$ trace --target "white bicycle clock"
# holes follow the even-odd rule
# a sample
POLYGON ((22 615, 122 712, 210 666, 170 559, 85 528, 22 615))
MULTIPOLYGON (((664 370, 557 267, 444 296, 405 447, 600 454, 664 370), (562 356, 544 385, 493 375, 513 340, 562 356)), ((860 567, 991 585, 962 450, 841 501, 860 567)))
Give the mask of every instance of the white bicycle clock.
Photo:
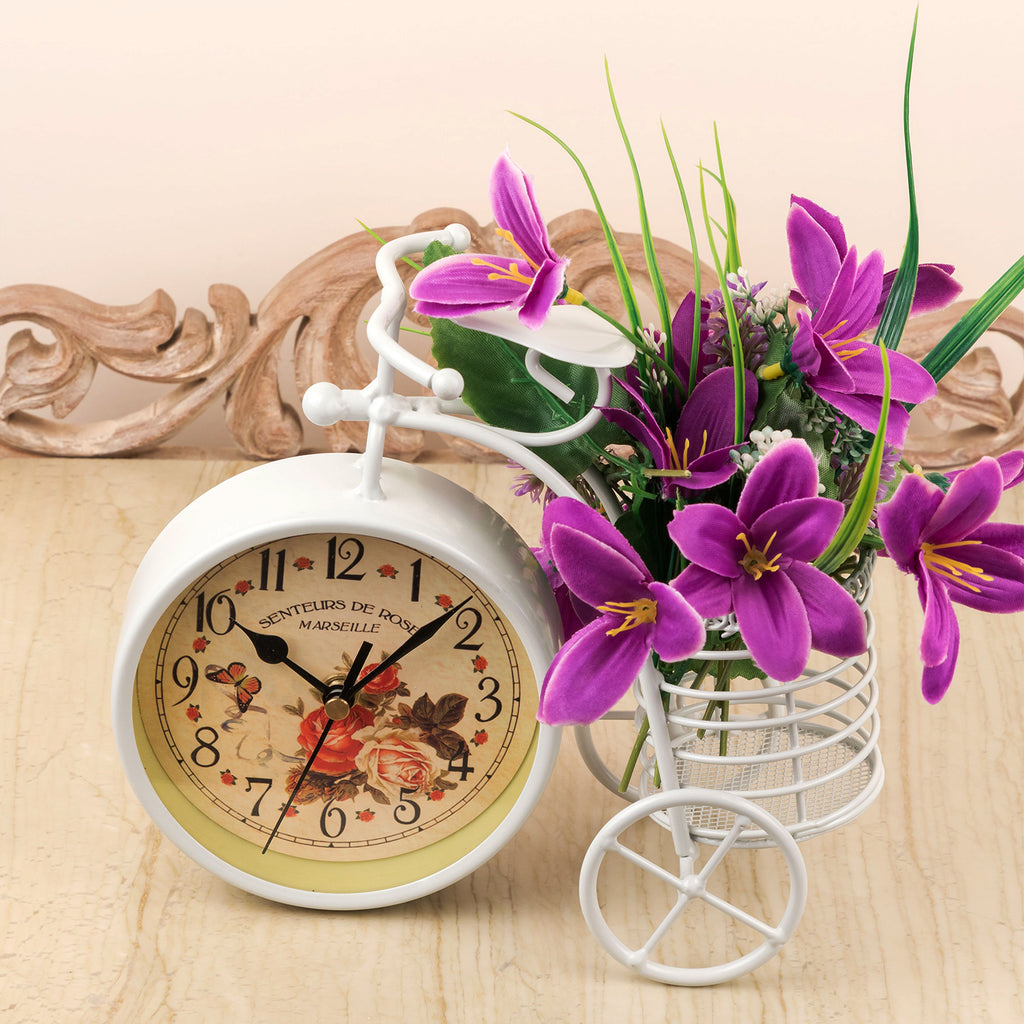
MULTIPOLYGON (((559 443, 591 430, 611 389, 611 369, 630 360, 629 344, 612 338, 581 357, 599 376, 595 407, 569 428, 536 435, 482 425, 461 400, 462 376, 424 363, 398 343, 407 297, 394 263, 436 240, 463 251, 470 241, 467 229, 455 226, 386 243, 376 258, 383 296, 367 328, 379 358, 376 378, 362 391, 343 391, 328 381, 311 387, 302 400, 307 418, 321 425, 356 419, 369 423, 364 454, 316 454, 262 465, 221 483, 189 505, 160 533, 141 563, 129 593, 114 669, 113 720, 119 752, 135 793, 158 826, 186 854, 233 885, 278 902, 339 911, 403 903, 447 886, 480 866, 509 840, 534 809, 555 764, 560 731, 536 723, 538 687, 560 641, 558 614, 543 572, 513 528, 473 495, 426 469, 383 458, 384 436, 391 427, 407 427, 475 440, 519 463, 559 495, 577 492, 531 449, 559 443), (399 373, 431 391, 428 397, 403 397, 393 386, 399 373)), ((797 797, 802 811, 786 824, 749 797, 764 785, 691 786, 681 761, 709 759, 693 746, 695 712, 688 694, 665 695, 653 668, 638 681, 638 721, 652 708, 650 737, 634 802, 609 822, 592 844, 581 873, 581 900, 590 929, 611 954, 644 975, 674 984, 711 984, 746 972, 771 957, 793 933, 806 897, 806 873, 795 840, 850 819, 869 802, 881 784, 872 660, 839 690, 864 710, 855 719, 836 711, 837 727, 820 726, 820 708, 798 698, 799 686, 736 697, 767 709, 699 730, 744 729, 790 738, 719 760, 716 765, 790 763, 789 776, 765 790, 771 797, 797 797), (790 876, 790 897, 780 920, 768 923, 712 894, 711 875, 731 848, 773 844, 783 852, 790 876), (616 936, 598 900, 598 878, 610 853, 667 882, 674 895, 664 920, 639 947, 616 936), (654 959, 661 937, 695 900, 760 937, 754 949, 709 967, 673 966, 654 959), (628 848, 619 836, 646 817, 671 830, 680 870, 667 872, 628 848), (860 770, 868 770, 822 813, 808 811, 803 791, 860 770), (800 746, 843 753, 826 772, 800 768, 800 746), (711 808, 730 819, 725 829, 694 827, 695 814, 711 808), (698 871, 696 841, 716 843, 716 854, 698 871)), ((586 730, 577 730, 583 757, 600 782, 612 781, 586 730)), ((564 399, 564 385, 546 373, 532 349, 526 369, 564 399)))

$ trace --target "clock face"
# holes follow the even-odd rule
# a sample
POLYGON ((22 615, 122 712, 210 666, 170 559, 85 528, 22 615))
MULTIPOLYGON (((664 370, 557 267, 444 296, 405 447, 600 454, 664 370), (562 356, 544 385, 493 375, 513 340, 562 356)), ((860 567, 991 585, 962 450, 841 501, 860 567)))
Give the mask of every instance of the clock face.
POLYGON ((135 738, 151 782, 170 811, 193 836, 223 859, 269 881, 320 891, 359 891, 412 880, 455 861, 491 831, 519 792, 535 751, 537 684, 522 643, 490 599, 466 576, 425 552, 369 535, 337 533, 285 537, 232 555, 193 581, 165 611, 146 643, 136 674, 135 738), (434 634, 382 671, 377 669, 421 628, 455 607, 434 634))

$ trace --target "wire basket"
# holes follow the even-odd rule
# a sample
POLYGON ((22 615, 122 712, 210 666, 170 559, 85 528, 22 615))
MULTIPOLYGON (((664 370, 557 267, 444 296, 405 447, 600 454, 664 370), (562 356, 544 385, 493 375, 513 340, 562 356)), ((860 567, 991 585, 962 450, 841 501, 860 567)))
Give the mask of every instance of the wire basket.
MULTIPOLYGON (((802 840, 844 825, 864 811, 881 789, 884 774, 878 745, 879 729, 874 620, 869 608, 874 554, 866 556, 843 583, 865 611, 868 649, 860 658, 835 659, 819 654, 798 680, 783 683, 768 679, 732 679, 725 690, 694 689, 692 672, 675 685, 661 684, 678 785, 729 793, 749 799, 771 814, 795 839, 802 840)), ((687 811, 691 835, 700 842, 720 843, 736 824, 733 812, 711 804, 691 806, 687 811)), ((641 749, 639 791, 643 797, 661 791, 652 741, 641 749)), ((774 845, 765 831, 752 825, 743 831, 736 845, 751 847, 774 845)), ((704 651, 694 657, 708 661, 749 659, 748 650, 704 651)), ((725 639, 737 631, 732 616, 706 624, 725 639)), ((635 688, 639 703, 635 720, 639 729, 646 714, 635 688)), ((666 813, 654 817, 668 828, 666 813)))

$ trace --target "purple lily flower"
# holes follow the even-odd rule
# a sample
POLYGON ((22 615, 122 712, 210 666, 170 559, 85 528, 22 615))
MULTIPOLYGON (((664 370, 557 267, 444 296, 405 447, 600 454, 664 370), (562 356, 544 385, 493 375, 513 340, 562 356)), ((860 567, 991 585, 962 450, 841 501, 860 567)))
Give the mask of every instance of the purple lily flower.
MULTIPOLYGON (((792 267, 797 287, 792 296, 809 307, 810 313, 800 310, 790 358, 804 374, 806 384, 828 403, 869 431, 877 431, 885 382, 880 349, 862 334, 878 324, 894 275, 884 275, 881 252, 873 251, 864 261, 858 261, 856 247, 848 247, 840 220, 812 202, 793 196, 787 226, 792 267)), ((892 381, 886 442, 901 447, 909 425, 909 414, 902 403, 917 404, 935 395, 936 385, 930 374, 912 359, 895 351, 888 353, 892 381)), ((958 294, 961 287, 951 280, 946 265, 928 264, 919 268, 917 289, 911 314, 945 306, 958 294)))
MULTIPOLYGON (((606 418, 624 429, 644 445, 653 457, 656 469, 664 473, 662 494, 671 498, 678 489, 704 490, 724 482, 739 468, 729 454, 734 447, 734 377, 732 368, 721 368, 700 379, 682 408, 675 430, 670 431, 660 426, 654 413, 639 394, 627 384, 620 382, 640 410, 640 416, 612 407, 602 409, 606 418)), ((744 436, 753 421, 757 396, 757 381, 753 374, 746 370, 744 436)))
MULTIPOLYGON (((534 198, 531 180, 505 152, 494 165, 490 181, 490 197, 498 234, 518 251, 518 256, 458 254, 436 261, 417 274, 409 287, 409 296, 416 300, 415 311, 431 317, 459 318, 502 309, 516 309, 521 322, 534 330, 543 324, 552 306, 565 292, 565 270, 569 261, 552 251, 545 225, 534 198)), ((581 304, 583 296, 571 290, 564 297, 564 301, 581 304)))
POLYGON ((702 646, 705 634, 702 620, 673 585, 655 581, 639 556, 620 533, 598 512, 574 498, 558 498, 547 507, 544 519, 549 551, 563 582, 577 598, 595 610, 599 616, 573 634, 559 650, 548 669, 541 692, 538 719, 552 725, 584 724, 597 720, 625 694, 653 649, 666 661, 683 661, 702 646))
POLYGON ((705 618, 735 613, 740 632, 755 662, 771 677, 782 682, 798 678, 806 666, 811 647, 845 659, 861 653, 867 648, 864 613, 838 582, 809 563, 825 549, 842 520, 842 502, 819 497, 816 460, 806 442, 794 438, 775 445, 751 470, 735 512, 717 504, 692 504, 675 513, 667 532, 691 564, 672 582, 705 618))
POLYGON ((958 475, 947 492, 918 474, 905 475, 892 498, 878 508, 878 525, 888 553, 902 571, 916 576, 924 620, 920 651, 924 666, 921 691, 931 704, 939 701, 950 686, 959 650, 959 627, 952 603, 987 611, 1008 613, 1024 610, 1024 525, 987 522, 997 508, 1005 483, 1003 470, 997 460, 987 457, 958 475))

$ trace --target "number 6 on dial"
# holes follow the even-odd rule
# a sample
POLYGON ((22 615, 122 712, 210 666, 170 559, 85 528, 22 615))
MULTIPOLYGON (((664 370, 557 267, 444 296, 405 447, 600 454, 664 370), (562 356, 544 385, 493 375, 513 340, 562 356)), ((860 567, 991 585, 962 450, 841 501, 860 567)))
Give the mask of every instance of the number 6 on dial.
POLYGON ((113 716, 119 752, 137 797, 164 833, 190 857, 236 886, 280 902, 329 909, 355 909, 400 903, 442 888, 477 868, 511 838, 538 801, 554 764, 559 733, 535 722, 539 683, 558 645, 558 616, 545 577, 528 547, 504 520, 464 489, 420 467, 385 460, 381 477, 383 500, 361 495, 356 455, 324 453, 268 463, 224 482, 194 501, 166 527, 143 558, 129 593, 114 669, 113 716))

